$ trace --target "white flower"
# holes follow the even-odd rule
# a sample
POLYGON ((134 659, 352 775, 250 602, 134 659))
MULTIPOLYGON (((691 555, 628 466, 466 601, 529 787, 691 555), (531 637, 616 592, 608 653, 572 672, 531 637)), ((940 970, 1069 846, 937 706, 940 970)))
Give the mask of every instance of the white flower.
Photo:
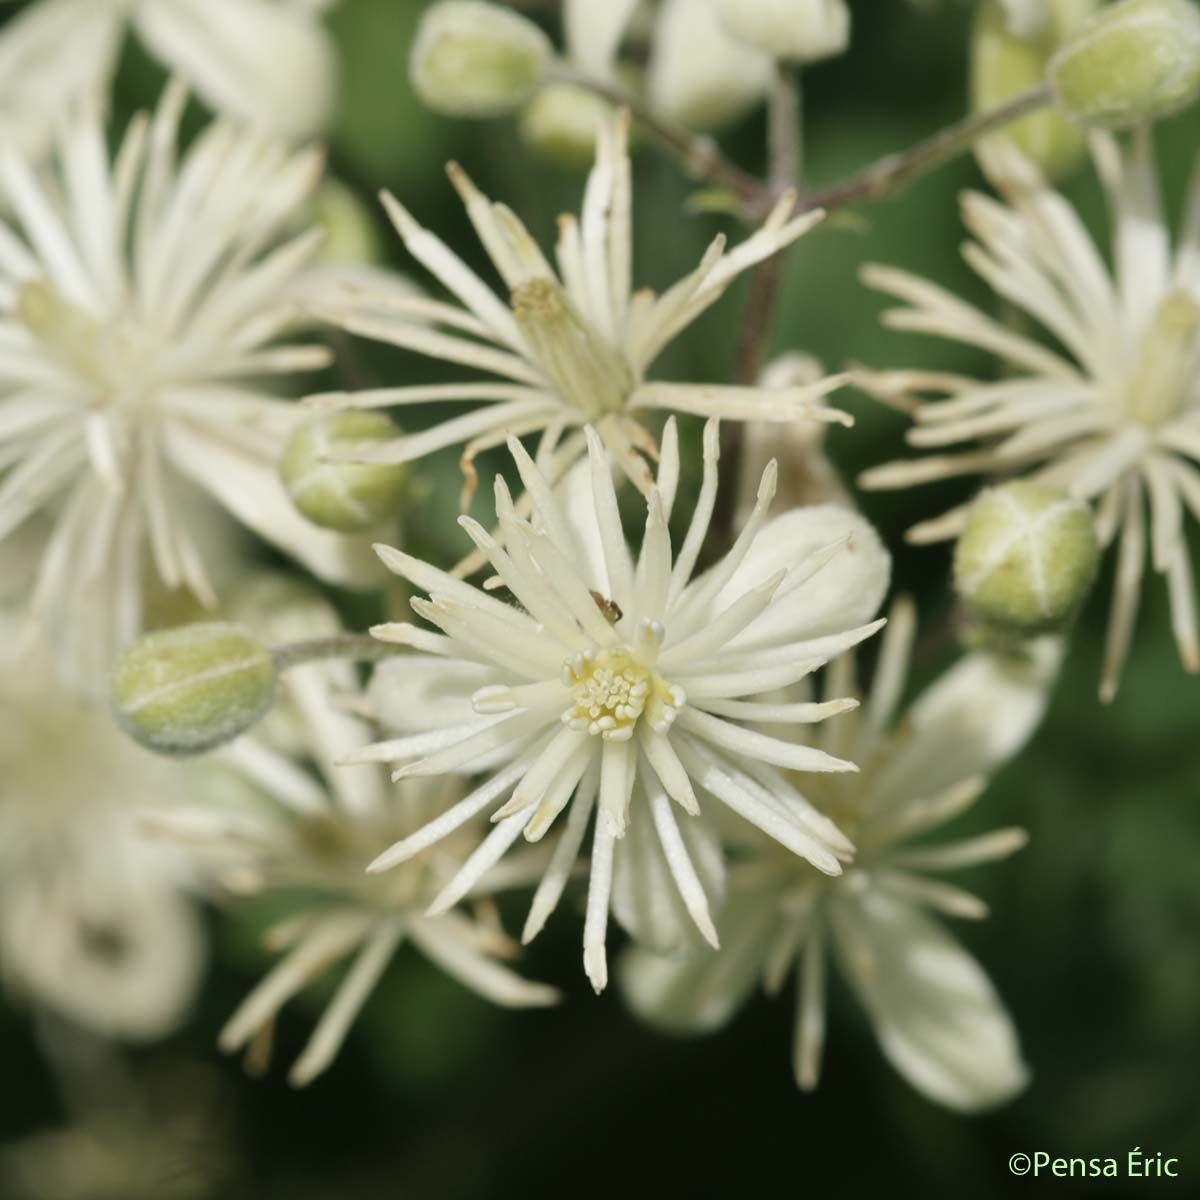
POLYGON ((287 138, 302 139, 320 130, 328 119, 334 95, 335 64, 332 43, 318 21, 320 6, 308 0, 39 0, 0 28, 0 143, 39 155, 50 143, 56 122, 81 101, 99 101, 108 89, 127 30, 135 32, 150 53, 183 78, 212 106, 260 129, 287 138))
MULTIPOLYGON (((143 838, 140 827, 142 808, 160 804, 180 782, 173 768, 136 747, 117 731, 107 711, 83 705, 57 684, 43 654, 4 658, 0 679, 0 873, 0 966, 6 987, 19 998, 48 1007, 104 1036, 143 1041, 165 1036, 181 1023, 194 994, 205 959, 202 928, 193 903, 182 889, 186 877, 177 856, 143 838)), ((15 632, 10 622, 0 621, 0 639, 7 650, 15 632)))
MULTIPOLYGON (((296 912, 266 932, 267 947, 287 953, 242 1002, 220 1033, 221 1048, 232 1053, 266 1037, 279 1010, 320 974, 345 959, 351 963, 288 1078, 298 1087, 311 1081, 332 1063, 362 1008, 400 946, 407 941, 454 978, 494 1003, 517 1007, 548 1005, 559 999, 555 989, 523 980, 500 961, 518 951, 483 901, 476 919, 457 911, 430 918, 423 912, 459 868, 453 841, 410 859, 399 872, 383 877, 367 875, 364 868, 389 845, 462 796, 456 781, 413 780, 394 798, 387 794, 386 778, 377 766, 334 766, 370 737, 370 724, 342 709, 358 692, 354 667, 346 662, 319 662, 291 668, 281 681, 283 699, 272 719, 213 756, 226 772, 204 767, 194 803, 162 814, 155 823, 160 833, 193 849, 200 869, 219 889, 236 896, 302 894, 296 912)), ((268 577, 253 580, 234 607, 234 614, 265 637, 294 639, 335 635, 340 631, 336 617, 321 598, 291 580, 268 577)), ((530 867, 515 862, 491 874, 477 893, 530 882, 530 867)), ((459 838, 473 845, 471 831, 463 829, 459 838)))
MULTIPOLYGON (((799 1087, 811 1090, 818 1082, 825 1030, 826 958, 830 948, 867 1011, 886 1057, 916 1088, 948 1107, 970 1111, 1000 1103, 1022 1089, 1027 1078, 1012 1024, 984 971, 929 913, 979 919, 987 910, 975 896, 923 873, 958 869, 1007 856, 1025 843, 1024 831, 1009 828, 952 843, 911 842, 966 810, 984 789, 988 776, 1021 748, 1040 720, 1060 654, 1053 641, 1032 642, 1028 660, 1006 660, 979 653, 968 655, 924 692, 898 721, 893 719, 904 685, 915 620, 911 606, 901 601, 893 611, 870 696, 862 708, 825 724, 820 744, 830 751, 853 754, 862 767, 860 775, 825 776, 808 794, 856 840, 856 860, 841 877, 829 878, 788 856, 747 826, 724 831, 731 848, 727 904, 718 924, 724 948, 715 956, 665 957, 634 947, 619 964, 622 987, 634 1010, 653 1024, 674 1032, 703 1033, 724 1025, 760 981, 775 994, 794 972, 797 992, 793 1065, 799 1087)), ((852 687, 852 663, 845 659, 831 667, 827 685, 840 692, 852 687)))
MULTIPOLYGON (((972 192, 963 197, 964 219, 977 239, 963 251, 969 263, 1003 299, 1036 320, 1055 342, 1052 347, 1008 327, 933 284, 898 270, 870 266, 863 276, 869 284, 900 298, 907 306, 884 314, 888 326, 950 338, 997 355, 1009 372, 996 382, 922 371, 863 374, 863 385, 882 398, 910 406, 918 423, 907 438, 915 447, 939 448, 972 441, 980 443, 963 452, 887 464, 863 475, 864 487, 897 487, 974 473, 1004 476, 1017 472, 1094 504, 1102 544, 1119 537, 1116 579, 1100 695, 1113 697, 1133 632, 1147 545, 1155 569, 1166 577, 1175 636, 1185 668, 1200 671, 1193 576, 1184 529, 1186 515, 1200 512, 1200 171, 1186 201, 1184 229, 1173 251, 1160 200, 1149 134, 1142 130, 1127 148, 1109 135, 1093 135, 1091 148, 1112 209, 1115 279, 1073 208, 1012 148, 997 142, 984 160, 1006 203, 972 192)), ((963 529, 969 504, 910 530, 910 541, 927 542, 957 535, 963 529)))
POLYGON ((516 606, 396 550, 378 547, 386 565, 430 596, 411 605, 442 634, 405 624, 380 627, 377 636, 436 655, 428 669, 404 659, 388 677, 387 721, 417 731, 366 749, 362 759, 407 763, 394 778, 489 770, 490 777, 458 805, 380 858, 373 871, 398 865, 496 803, 494 829, 430 909, 440 912, 463 896, 521 835, 538 842, 564 812, 568 814, 525 925, 524 940, 534 937, 556 905, 573 869, 592 813, 596 812, 584 939, 584 966, 597 992, 606 984, 605 936, 615 860, 636 852, 622 840, 628 830, 657 853, 661 873, 700 932, 715 945, 709 895, 694 858, 711 864, 713 845, 696 792, 701 789, 828 874, 837 874, 853 850, 846 838, 785 779, 779 768, 817 772, 855 770, 852 763, 747 728, 753 721, 814 722, 847 707, 845 700, 773 708, 746 698, 802 678, 880 627, 871 621, 888 582, 889 559, 868 523, 836 508, 800 511, 764 524, 775 487, 774 463, 763 474, 756 508, 726 557, 692 579, 718 490, 716 421, 705 429, 703 482, 692 520, 677 555, 667 532, 680 472, 674 420, 667 425, 656 487, 650 493, 642 550, 635 563, 622 533, 609 460, 595 431, 588 427, 589 461, 570 481, 588 488, 562 504, 515 437, 508 442, 533 505, 532 522, 518 517, 503 478, 496 478, 497 539, 467 516, 459 521, 516 602, 516 606))
POLYGON ((321 306, 324 315, 347 330, 495 376, 503 380, 399 387, 314 397, 311 402, 328 407, 382 407, 432 402, 483 402, 480 407, 362 456, 362 462, 407 462, 448 446, 464 443, 463 468, 473 488, 475 455, 515 434, 545 433, 547 447, 561 439, 548 468, 553 481, 584 453, 583 425, 592 423, 621 468, 646 493, 652 477, 643 455, 654 457, 654 440, 638 420, 648 410, 663 409, 740 419, 792 420, 805 413, 829 420, 848 420, 816 402, 843 382, 835 377, 807 387, 768 392, 757 388, 646 382, 646 371, 668 343, 718 299, 736 276, 793 241, 819 220, 820 214, 792 215, 794 196, 784 196, 760 230, 730 253, 718 236, 695 271, 658 297, 648 290, 631 290, 631 180, 626 118, 622 115, 599 132, 596 163, 587 183, 581 218, 561 217, 557 275, 512 210, 485 199, 456 165, 449 172, 483 245, 512 297, 509 306, 450 249, 387 194, 383 201, 408 250, 452 292, 462 307, 420 298, 374 296, 368 288, 321 306))
POLYGON ((33 583, 32 612, 51 632, 61 659, 81 681, 100 670, 137 634, 142 618, 143 554, 147 548, 158 580, 168 588, 186 587, 208 605, 214 602, 211 576, 198 548, 196 512, 215 501, 238 520, 326 578, 348 581, 364 568, 363 545, 314 528, 297 515, 277 477, 277 459, 290 432, 310 415, 300 406, 269 395, 267 381, 326 364, 326 348, 280 341, 295 324, 306 266, 320 238, 315 232, 295 234, 293 225, 321 170, 317 151, 294 153, 223 121, 211 125, 177 163, 175 137, 185 93, 171 86, 152 120, 134 119, 110 168, 101 124, 94 110, 83 110, 65 125, 51 172, 37 173, 23 157, 0 150, 0 196, 11 204, 15 219, 0 228, 0 539, 40 511, 56 517, 33 583))

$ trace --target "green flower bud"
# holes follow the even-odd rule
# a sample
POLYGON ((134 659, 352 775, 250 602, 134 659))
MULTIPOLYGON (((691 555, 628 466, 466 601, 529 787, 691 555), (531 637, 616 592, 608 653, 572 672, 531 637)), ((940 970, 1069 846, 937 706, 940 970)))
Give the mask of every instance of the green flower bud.
POLYGON ((359 532, 373 527, 397 512, 403 498, 408 474, 404 465, 360 463, 346 460, 400 437, 400 431, 386 415, 376 412, 350 410, 321 415, 299 427, 288 440, 280 465, 281 481, 297 509, 313 524, 343 532, 359 532))
POLYGON ((571 170, 583 170, 590 166, 595 156, 596 131, 602 122, 610 118, 612 106, 592 92, 570 84, 551 84, 539 90, 523 111, 520 120, 520 132, 527 145, 541 157, 571 170))
POLYGON ((514 111, 531 98, 554 51, 548 38, 534 23, 508 9, 478 0, 442 0, 425 12, 415 37, 410 60, 410 76, 416 94, 429 108, 448 115, 463 117, 495 117, 514 111))
POLYGON ((813 62, 844 53, 849 46, 851 19, 845 0, 717 0, 720 19, 728 33, 742 43, 776 58, 801 62, 813 62))
POLYGON ((185 755, 201 753, 224 744, 253 726, 269 710, 275 694, 276 670, 272 655, 260 642, 239 627, 223 622, 212 622, 159 631, 142 637, 118 662, 113 677, 113 702, 119 725, 140 744, 159 753, 185 755))
POLYGON ((336 264, 373 264, 382 260, 381 244, 370 208, 349 188, 335 179, 327 178, 318 188, 312 200, 313 220, 323 230, 324 238, 320 250, 320 261, 336 264))
POLYGON ((1164 117, 1190 104, 1200 92, 1200 11, 1191 0, 1124 0, 1098 11, 1050 60, 1047 76, 1065 113, 1082 123, 1110 128, 1120 128, 1164 117))
MULTIPOLYGON (((1099 0, 1049 0, 1044 9, 1046 20, 1030 32, 1017 34, 1011 14, 1002 0, 983 0, 977 11, 971 46, 971 95, 974 112, 995 108, 1043 82, 1049 58, 1094 12, 1099 0)), ((999 136, 1008 138, 1050 178, 1059 180, 1072 172, 1082 161, 1087 147, 1083 130, 1052 108, 1034 113, 1008 125, 999 136)))
POLYGON ((984 492, 976 502, 954 552, 955 589, 974 615, 997 629, 1026 636, 1057 631, 1067 623, 1087 595, 1094 578, 1100 555, 1090 508, 1056 489, 1018 480, 984 492))

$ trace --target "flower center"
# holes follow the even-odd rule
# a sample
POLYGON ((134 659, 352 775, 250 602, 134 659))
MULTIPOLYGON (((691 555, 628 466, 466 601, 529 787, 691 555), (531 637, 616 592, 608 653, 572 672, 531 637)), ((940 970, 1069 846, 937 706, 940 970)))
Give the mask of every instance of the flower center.
POLYGON ((577 654, 563 665, 563 680, 572 691, 573 701, 561 717, 571 728, 611 740, 627 740, 632 737, 636 724, 644 715, 653 728, 661 732, 669 728, 686 702, 686 696, 681 688, 667 683, 640 662, 630 650, 622 648, 577 654))
POLYGON ((1200 306, 1194 298, 1183 292, 1173 292, 1161 302, 1143 342, 1137 364, 1128 384, 1125 400, 1127 413, 1132 420, 1151 427, 1160 426, 1180 412, 1193 392, 1200 367, 1200 306))
POLYGON ((593 418, 622 409, 633 387, 632 374, 622 355, 580 315, 561 286, 551 279, 535 279, 519 286, 512 294, 512 307, 516 322, 538 364, 548 376, 564 401, 593 418))
POLYGON ((148 372, 146 356, 128 329, 103 323, 64 297, 44 280, 33 280, 23 285, 17 297, 16 315, 48 352, 67 368, 100 391, 102 406, 135 400, 143 394, 148 372))

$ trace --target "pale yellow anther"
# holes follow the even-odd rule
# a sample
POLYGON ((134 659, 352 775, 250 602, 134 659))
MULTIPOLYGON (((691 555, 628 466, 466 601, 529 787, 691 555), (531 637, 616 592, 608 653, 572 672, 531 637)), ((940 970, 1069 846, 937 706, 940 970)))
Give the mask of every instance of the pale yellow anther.
POLYGON ((512 307, 516 322, 534 358, 546 374, 563 400, 594 419, 623 408, 634 385, 634 379, 625 360, 615 347, 580 314, 563 288, 552 279, 539 278, 520 285, 512 294, 512 307))
POLYGON ((1144 425, 1155 427, 1175 416, 1183 407, 1192 388, 1196 386, 1197 368, 1200 364, 1200 304, 1191 296, 1181 291, 1169 294, 1159 305, 1142 345, 1137 364, 1126 390, 1126 408, 1130 417, 1144 425))
POLYGON ((573 693, 573 703, 563 714, 563 721, 574 729, 611 740, 626 740, 632 737, 638 721, 645 715, 655 728, 665 728, 672 722, 683 701, 683 691, 663 681, 626 647, 576 655, 564 665, 563 678, 573 693))

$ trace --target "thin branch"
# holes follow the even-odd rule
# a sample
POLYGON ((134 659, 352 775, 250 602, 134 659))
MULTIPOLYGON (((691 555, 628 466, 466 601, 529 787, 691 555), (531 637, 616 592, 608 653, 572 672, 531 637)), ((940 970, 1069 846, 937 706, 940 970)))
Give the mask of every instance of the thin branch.
POLYGON ((1050 104, 1053 97, 1049 85, 1040 85, 995 108, 971 115, 944 129, 904 151, 888 155, 858 172, 825 188, 804 195, 799 203, 802 210, 821 208, 830 211, 860 201, 878 199, 897 192, 911 182, 970 149, 982 137, 1050 104))
MULTIPOLYGON (((1041 84, 992 109, 972 114, 903 151, 889 154, 857 172, 826 187, 801 194, 797 206, 798 212, 821 208, 828 211, 864 201, 882 199, 971 148, 982 137, 1054 102, 1050 86, 1041 84)), ((635 119, 682 161, 685 171, 697 181, 729 191, 740 201, 742 217, 751 221, 761 220, 780 195, 776 178, 759 179, 725 158, 713 138, 693 133, 665 118, 640 98, 617 83, 594 78, 564 63, 559 63, 547 74, 547 81, 567 83, 589 90, 614 104, 628 108, 635 119)))
POLYGON ((383 642, 367 634, 343 634, 329 637, 296 642, 272 648, 271 653, 278 671, 283 672, 293 667, 320 660, 337 659, 361 662, 373 662, 382 660, 405 652, 406 648, 383 642))
MULTIPOLYGON (((768 103, 768 141, 769 163, 768 188, 772 201, 800 183, 801 96, 798 72, 792 67, 779 63, 768 103)), ((739 339, 735 377, 739 384, 752 385, 759 375, 769 339, 772 318, 780 291, 787 250, 776 253, 759 265, 753 276, 739 339)))
POLYGON ((747 207, 761 201, 763 186, 759 180, 724 157, 714 138, 695 133, 657 113, 650 105, 618 83, 590 76, 564 62, 558 62, 548 70, 545 77, 546 83, 562 83, 585 89, 617 106, 628 109, 632 116, 669 151, 680 160, 687 174, 697 181, 731 191, 747 207))

